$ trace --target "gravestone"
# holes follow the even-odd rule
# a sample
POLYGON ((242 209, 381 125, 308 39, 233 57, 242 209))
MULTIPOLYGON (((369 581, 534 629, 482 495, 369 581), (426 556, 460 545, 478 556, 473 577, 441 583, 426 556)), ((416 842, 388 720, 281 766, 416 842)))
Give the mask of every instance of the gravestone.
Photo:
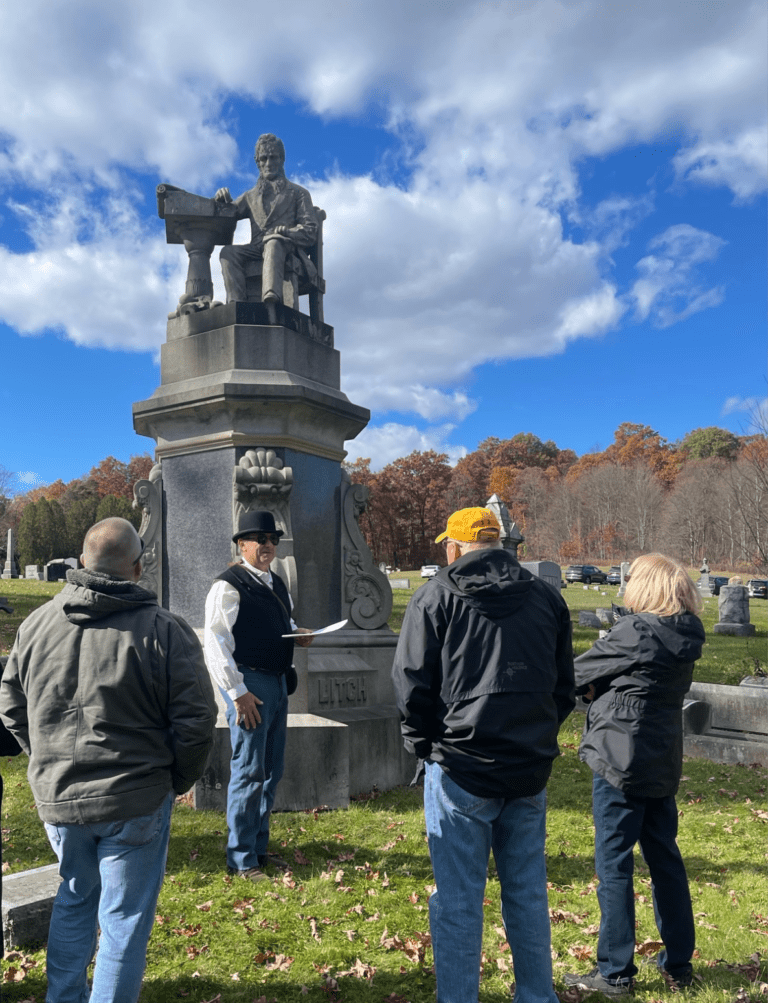
POLYGON ((583 610, 579 612, 578 626, 583 627, 588 627, 596 629, 600 629, 602 625, 601 621, 596 614, 590 611, 585 611, 583 610))
MULTIPOLYGON (((357 436, 369 421, 370 411, 351 402, 340 389, 340 356, 318 299, 324 291, 321 228, 305 253, 316 274, 308 289, 293 271, 294 296, 267 298, 252 297, 248 280, 245 300, 237 299, 237 251, 226 251, 228 303, 213 302, 209 258, 214 245, 230 246, 236 214, 220 190, 212 200, 164 185, 157 198, 168 241, 191 247, 187 287, 168 323, 160 361, 161 381, 151 398, 133 404, 135 431, 154 439, 156 464, 148 480, 135 487, 136 503, 145 513, 140 532, 145 544, 147 582, 164 605, 203 632, 205 599, 211 584, 234 556, 231 538, 242 513, 255 509, 270 510, 283 534, 273 566, 290 587, 296 624, 315 628, 346 619, 346 627, 294 652, 299 685, 290 699, 285 769, 275 808, 295 808, 348 804, 349 795, 408 782, 415 763, 403 748, 390 674, 397 638, 386 624, 392 607, 392 588, 366 547, 358 522, 368 503, 368 488, 352 483, 340 466, 346 455, 344 442, 357 436), (310 317, 298 310, 298 296, 310 296, 310 317)), ((216 744, 204 775, 193 790, 199 808, 224 808, 229 771, 230 741, 220 694, 216 744)), ((325 215, 313 208, 317 221, 325 215)))
POLYGON ((561 569, 559 565, 552 561, 533 561, 529 562, 521 562, 521 566, 532 573, 535 576, 545 581, 549 584, 559 593, 561 593, 561 569))
POLYGON ((43 573, 44 580, 49 582, 62 581, 66 581, 66 575, 68 570, 77 568, 77 559, 73 558, 68 558, 64 559, 55 559, 49 562, 44 566, 43 573))
POLYGON ((704 558, 700 570, 700 576, 697 585, 701 592, 706 595, 710 595, 710 569, 706 558, 704 558))
POLYGON ((756 683, 749 677, 738 686, 693 682, 683 707, 684 741, 684 755, 705 758, 714 762, 751 764, 756 763, 768 768, 768 687, 756 683))
POLYGON ((718 608, 719 622, 713 626, 713 633, 737 636, 754 636, 756 627, 750 623, 749 598, 747 588, 742 585, 725 585, 720 587, 720 592, 718 598, 718 608))
POLYGON ((618 592, 618 596, 621 597, 625 594, 627 585, 627 579, 631 566, 630 562, 622 562, 620 566, 621 572, 621 576, 620 587, 618 592))
POLYGON ((35 564, 30 565, 26 565, 24 579, 43 580, 43 574, 40 566, 35 564))
POLYGON ((6 559, 2 574, 2 579, 13 579, 19 577, 19 571, 15 561, 15 537, 13 529, 9 529, 7 536, 7 544, 6 559))
POLYGON ((47 941, 53 902, 60 883, 59 864, 49 865, 4 876, 2 883, 2 918, 5 949, 37 948, 47 941))

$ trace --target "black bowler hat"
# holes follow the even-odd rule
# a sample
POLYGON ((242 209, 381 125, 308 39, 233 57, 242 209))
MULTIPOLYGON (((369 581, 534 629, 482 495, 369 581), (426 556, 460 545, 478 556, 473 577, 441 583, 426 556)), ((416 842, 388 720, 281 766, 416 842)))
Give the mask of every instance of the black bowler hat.
POLYGON ((276 528, 274 517, 272 513, 268 511, 258 510, 243 513, 240 517, 238 530, 232 537, 234 543, 241 537, 256 533, 274 533, 279 537, 285 534, 283 531, 276 528))

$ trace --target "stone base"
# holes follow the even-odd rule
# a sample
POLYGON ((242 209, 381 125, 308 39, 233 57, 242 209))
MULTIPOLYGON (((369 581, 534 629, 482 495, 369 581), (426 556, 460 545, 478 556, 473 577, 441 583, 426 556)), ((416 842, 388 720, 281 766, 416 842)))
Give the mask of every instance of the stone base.
POLYGON ((760 741, 733 733, 728 733, 693 735, 686 735, 684 739, 684 755, 695 758, 704 758, 716 763, 749 765, 756 763, 768 768, 768 741, 760 741))
MULTIPOLYGON (((309 648, 295 648, 294 659, 298 677, 297 689, 289 699, 288 731, 284 774, 277 791, 275 810, 304 810, 322 805, 334 808, 347 806, 351 796, 369 791, 375 786, 381 791, 409 783, 416 770, 416 758, 404 750, 390 672, 398 637, 387 627, 376 630, 340 630, 332 634, 318 636, 309 648)), ((193 801, 197 809, 225 811, 230 769, 231 746, 223 696, 215 691, 219 712, 214 746, 202 779, 193 787, 193 801)))
POLYGON ((730 623, 719 623, 714 625, 713 629, 713 633, 735 636, 754 636, 756 631, 755 625, 750 623, 746 624, 730 623))
POLYGON ((2 887, 2 916, 5 950, 38 947, 47 941, 53 902, 60 883, 58 863, 25 871, 3 877, 2 887))

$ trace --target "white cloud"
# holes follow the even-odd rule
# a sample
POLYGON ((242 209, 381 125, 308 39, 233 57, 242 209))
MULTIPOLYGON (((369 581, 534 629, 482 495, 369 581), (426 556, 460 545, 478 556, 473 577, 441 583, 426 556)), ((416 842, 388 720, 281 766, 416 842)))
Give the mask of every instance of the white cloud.
POLYGON ((649 242, 649 249, 656 252, 641 259, 635 266, 642 276, 634 284, 628 299, 634 300, 636 317, 642 321, 650 316, 657 327, 665 328, 682 321, 700 311, 719 305, 726 294, 723 286, 704 288, 698 283, 697 267, 715 259, 726 242, 714 235, 686 224, 679 224, 668 228, 649 242))
POLYGON ((423 432, 416 427, 395 423, 388 423, 380 426, 367 426, 356 439, 347 442, 348 462, 353 462, 359 458, 369 458, 371 462, 371 469, 376 471, 396 459, 408 455, 412 452, 434 450, 439 453, 447 453, 452 466, 469 451, 463 446, 447 445, 445 440, 455 427, 450 424, 433 427, 423 432))
POLYGON ((715 186, 726 186, 732 189, 738 202, 745 202, 765 190, 768 159, 765 128, 761 127, 745 132, 733 139, 700 141, 691 148, 683 151, 676 156, 674 162, 679 176, 715 186))
POLYGON ((38 474, 31 471, 23 471, 15 473, 16 480, 28 490, 37 487, 44 485, 47 482, 38 474))

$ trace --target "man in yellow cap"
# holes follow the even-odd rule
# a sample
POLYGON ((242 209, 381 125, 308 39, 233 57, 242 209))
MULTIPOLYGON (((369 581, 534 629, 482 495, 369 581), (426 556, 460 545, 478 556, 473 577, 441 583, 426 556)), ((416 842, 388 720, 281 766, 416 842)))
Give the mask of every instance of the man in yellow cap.
POLYGON ((575 705, 570 615, 559 592, 521 567, 512 552, 502 548, 498 520, 487 508, 468 508, 454 513, 437 541, 445 544, 448 565, 416 592, 407 608, 394 662, 393 677, 406 748, 425 761, 425 817, 436 888, 430 899, 430 921, 437 982, 437 1003, 472 1003, 478 999, 484 900, 489 854, 493 850, 501 887, 503 920, 514 963, 517 1003, 558 1003, 553 989, 544 849, 547 781, 558 752, 557 730, 575 705))

